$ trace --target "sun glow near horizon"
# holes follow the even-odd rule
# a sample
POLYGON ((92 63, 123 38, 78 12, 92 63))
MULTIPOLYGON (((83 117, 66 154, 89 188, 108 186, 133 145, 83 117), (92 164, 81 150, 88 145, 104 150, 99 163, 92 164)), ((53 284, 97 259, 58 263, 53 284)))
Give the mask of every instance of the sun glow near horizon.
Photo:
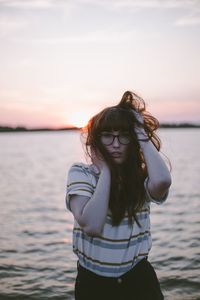
POLYGON ((68 123, 73 126, 78 127, 76 128, 81 128, 87 125, 88 122, 92 116, 93 115, 87 112, 74 112, 76 113, 72 114, 71 115, 68 119, 68 123))

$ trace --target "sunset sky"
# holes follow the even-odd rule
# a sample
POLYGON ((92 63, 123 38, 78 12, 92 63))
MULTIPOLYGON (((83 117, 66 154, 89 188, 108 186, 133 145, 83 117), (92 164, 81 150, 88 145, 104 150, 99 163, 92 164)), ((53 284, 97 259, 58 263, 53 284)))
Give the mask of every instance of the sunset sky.
POLYGON ((79 126, 83 125, 87 119, 104 107, 117 104, 125 90, 133 90, 146 100, 148 110, 162 122, 191 122, 200 123, 200 0, 74 0, 0 0, 0 125, 35 127, 57 127, 71 124, 79 126))

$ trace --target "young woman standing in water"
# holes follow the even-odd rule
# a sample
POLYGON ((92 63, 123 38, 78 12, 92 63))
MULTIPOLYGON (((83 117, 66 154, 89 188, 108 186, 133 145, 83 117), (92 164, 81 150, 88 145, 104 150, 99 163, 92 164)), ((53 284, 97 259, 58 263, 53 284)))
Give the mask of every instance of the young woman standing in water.
POLYGON ((68 177, 66 201, 68 208, 74 216, 73 243, 73 250, 78 257, 77 267, 78 271, 75 286, 75 300, 94 300, 98 299, 107 300, 125 300, 129 299, 144 300, 156 300, 164 299, 156 274, 148 259, 148 255, 151 248, 150 217, 150 202, 161 204, 166 200, 171 182, 170 172, 159 153, 160 147, 160 141, 155 132, 159 125, 158 121, 146 111, 145 102, 134 93, 126 91, 118 105, 106 108, 91 119, 86 127, 86 150, 91 159, 91 164, 76 163, 71 166, 68 177))

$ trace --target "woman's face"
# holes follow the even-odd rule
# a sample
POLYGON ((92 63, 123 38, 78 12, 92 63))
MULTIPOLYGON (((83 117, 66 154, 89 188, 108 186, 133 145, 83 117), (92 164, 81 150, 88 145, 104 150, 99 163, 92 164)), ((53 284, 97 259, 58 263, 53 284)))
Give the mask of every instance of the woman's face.
POLYGON ((101 143, 102 143, 116 164, 121 164, 126 161, 128 149, 130 141, 130 136, 128 132, 116 131, 103 131, 100 136, 101 143))

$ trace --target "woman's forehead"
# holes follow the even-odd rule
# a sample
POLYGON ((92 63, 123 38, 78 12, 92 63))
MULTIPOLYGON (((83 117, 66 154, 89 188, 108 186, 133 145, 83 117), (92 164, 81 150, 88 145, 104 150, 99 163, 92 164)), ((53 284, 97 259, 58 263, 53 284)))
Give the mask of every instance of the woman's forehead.
POLYGON ((126 130, 114 130, 110 129, 112 130, 103 130, 102 133, 106 133, 117 134, 115 135, 122 133, 128 133, 128 131, 126 130))
POLYGON ((133 122, 130 117, 129 113, 126 111, 122 111, 114 109, 112 110, 116 112, 112 112, 112 113, 108 111, 103 114, 96 124, 96 129, 98 132, 107 131, 130 131, 132 127, 133 122))

